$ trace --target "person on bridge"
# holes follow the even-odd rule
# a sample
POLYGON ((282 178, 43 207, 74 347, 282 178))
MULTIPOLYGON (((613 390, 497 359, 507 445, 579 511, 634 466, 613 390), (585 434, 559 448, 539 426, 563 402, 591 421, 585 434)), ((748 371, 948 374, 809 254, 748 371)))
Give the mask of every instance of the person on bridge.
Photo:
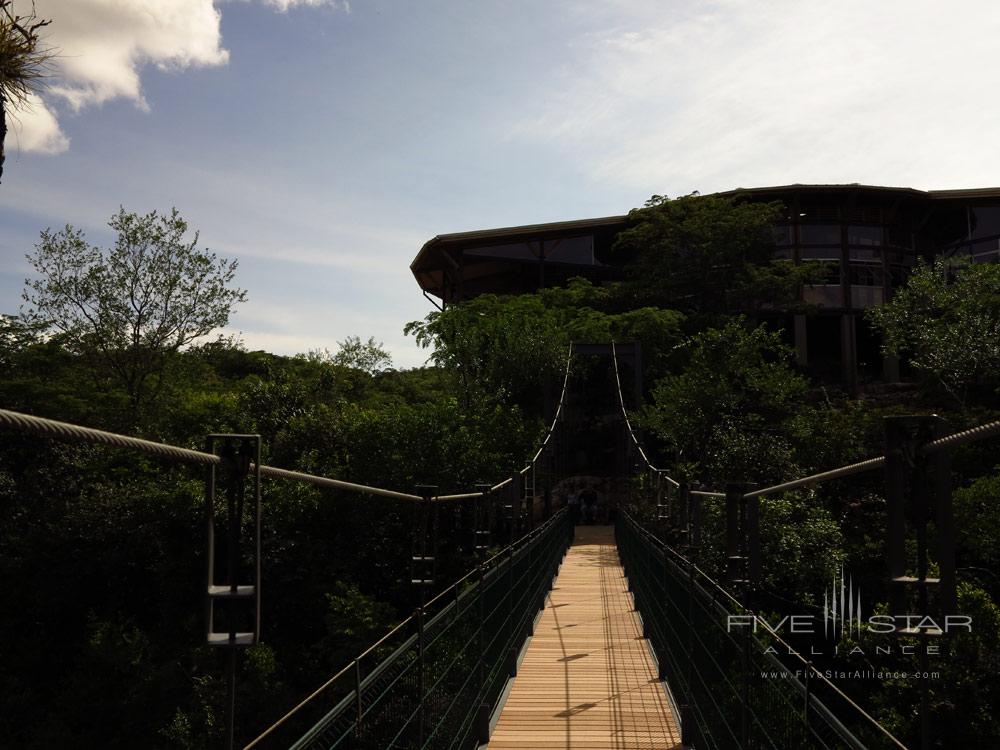
POLYGON ((573 491, 569 495, 567 502, 567 506, 569 509, 569 513, 571 518, 571 522, 574 526, 579 524, 580 520, 580 498, 578 492, 573 491))
POLYGON ((598 498, 597 493, 593 487, 586 487, 580 494, 580 498, 582 505, 584 522, 588 524, 592 524, 596 522, 598 507, 598 498))

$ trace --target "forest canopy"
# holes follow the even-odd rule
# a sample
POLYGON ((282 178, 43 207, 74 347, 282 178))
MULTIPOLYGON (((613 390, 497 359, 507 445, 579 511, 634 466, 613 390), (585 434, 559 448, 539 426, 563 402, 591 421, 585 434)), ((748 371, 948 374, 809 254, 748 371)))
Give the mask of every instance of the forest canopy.
MULTIPOLYGON (((900 413, 941 414, 954 430, 1000 417, 994 353, 998 266, 921 266, 892 302, 871 314, 890 352, 903 356, 915 377, 901 386, 853 393, 798 366, 785 336, 756 302, 762 295, 792 295, 813 273, 776 257, 768 226, 782 208, 711 196, 655 197, 641 210, 614 250, 627 260, 623 280, 603 287, 577 278, 564 287, 515 296, 482 295, 405 326, 431 358, 425 367, 397 371, 383 345, 363 333, 295 358, 249 350, 237 340, 212 337, 247 294, 237 286, 236 263, 201 250, 178 213, 116 214, 114 248, 93 248, 76 229, 43 233, 25 291, 31 314, 0 317, 0 406, 198 448, 208 433, 260 433, 267 464, 408 492, 421 483, 456 492, 511 475, 538 447, 573 343, 639 342, 642 352, 641 393, 627 408, 650 456, 674 476, 713 490, 733 481, 764 485, 878 455, 883 449, 883 417, 900 413)), ((0 630, 0 731, 15 747, 204 748, 216 746, 223 732, 224 694, 220 656, 203 645, 203 475, 178 466, 94 447, 6 433, 0 445, 0 579, 7 581, 0 630)), ((238 735, 248 739, 413 610, 409 566, 415 525, 412 510, 393 501, 276 482, 265 487, 265 638, 240 662, 238 735)), ((843 567, 885 605, 885 487, 870 475, 776 495, 762 510, 765 606, 817 608, 832 576, 843 567)), ((985 443, 955 452, 952 475, 959 528, 960 605, 976 613, 977 631, 957 645, 945 677, 929 687, 934 721, 972 748, 1000 743, 997 673, 1000 527, 995 450, 985 443)), ((852 685, 850 694, 907 742, 919 734, 916 681, 852 685)), ((597 394, 618 408, 608 361, 574 359, 570 393, 597 394)), ((703 567, 721 580, 725 566, 722 506, 705 505, 703 567)), ((475 562, 456 545, 443 556, 442 585, 467 573, 475 562)), ((579 408, 581 429, 602 426, 604 402, 596 398, 579 408)))

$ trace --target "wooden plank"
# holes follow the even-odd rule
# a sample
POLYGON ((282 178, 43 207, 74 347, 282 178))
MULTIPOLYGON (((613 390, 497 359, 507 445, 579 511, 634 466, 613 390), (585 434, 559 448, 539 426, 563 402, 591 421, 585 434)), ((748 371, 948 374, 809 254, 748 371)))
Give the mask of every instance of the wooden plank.
POLYGON ((488 746, 489 750, 673 750, 681 750, 680 731, 641 633, 614 544, 613 529, 608 526, 581 526, 562 566, 488 746))

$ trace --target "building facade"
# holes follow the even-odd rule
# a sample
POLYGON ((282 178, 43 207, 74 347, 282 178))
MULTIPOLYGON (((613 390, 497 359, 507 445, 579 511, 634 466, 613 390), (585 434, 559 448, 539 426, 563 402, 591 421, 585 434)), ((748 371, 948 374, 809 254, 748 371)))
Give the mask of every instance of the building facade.
MULTIPOLYGON (((814 306, 816 314, 784 316, 783 325, 795 347, 799 363, 826 377, 837 372, 852 389, 861 376, 898 380, 898 362, 882 359, 877 340, 860 313, 889 299, 920 258, 967 256, 974 262, 1000 262, 1000 188, 931 191, 863 185, 797 185, 734 190, 723 194, 750 201, 780 201, 786 208, 783 218, 775 225, 776 257, 793 262, 828 261, 831 272, 823 282, 803 289, 804 300, 814 306)), ((516 294, 559 285, 578 275, 602 284, 621 278, 621 261, 610 252, 617 234, 631 224, 628 215, 439 235, 424 244, 410 268, 425 294, 447 304, 486 293, 516 294)))

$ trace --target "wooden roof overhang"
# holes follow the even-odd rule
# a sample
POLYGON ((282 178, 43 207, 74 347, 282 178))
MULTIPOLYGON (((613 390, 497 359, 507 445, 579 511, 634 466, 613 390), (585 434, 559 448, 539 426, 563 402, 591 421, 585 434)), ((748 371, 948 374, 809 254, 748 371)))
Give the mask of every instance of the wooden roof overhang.
POLYGON ((465 265, 463 255, 464 250, 516 242, 535 242, 583 236, 599 232, 615 232, 628 226, 628 215, 606 217, 489 229, 438 235, 424 244, 410 266, 411 271, 423 290, 442 299, 446 298, 445 289, 449 275, 456 275, 460 268, 463 280, 467 282, 508 272, 512 264, 501 260, 489 260, 477 258, 474 265, 465 265))

